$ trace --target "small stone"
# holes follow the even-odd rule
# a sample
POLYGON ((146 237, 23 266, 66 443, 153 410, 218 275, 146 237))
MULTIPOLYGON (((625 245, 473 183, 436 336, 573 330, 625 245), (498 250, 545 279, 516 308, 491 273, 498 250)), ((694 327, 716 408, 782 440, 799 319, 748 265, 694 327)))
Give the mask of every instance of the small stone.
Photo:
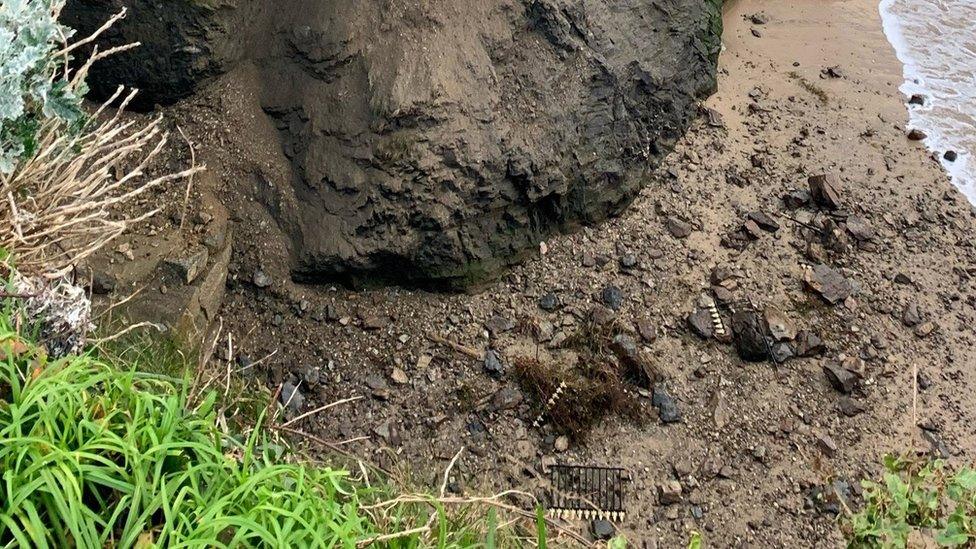
POLYGON ((800 330, 794 342, 794 350, 797 356, 804 357, 809 357, 818 355, 823 353, 825 349, 823 342, 819 336, 808 330, 800 330))
POLYGON ((271 286, 273 281, 269 275, 265 273, 262 269, 258 269, 253 273, 252 280, 253 284, 258 288, 263 289, 267 288, 271 286))
POLYGON ((551 312, 556 310, 559 308, 560 304, 558 297, 552 292, 548 292, 539 299, 539 307, 544 310, 551 312))
POLYGON ((922 323, 916 327, 914 331, 915 335, 921 338, 927 337, 934 332, 938 328, 937 324, 931 321, 922 323))
POLYGON ((834 389, 845 394, 850 394, 856 387, 860 379, 860 375, 840 365, 831 363, 823 365, 823 370, 829 382, 834 389))
POLYGON ((665 424, 677 422, 681 420, 681 414, 674 399, 668 393, 662 383, 657 383, 654 387, 652 395, 652 405, 658 409, 660 420, 665 424))
POLYGON ((521 403, 523 398, 522 393, 517 389, 511 386, 506 386, 495 392, 491 400, 491 410, 496 412, 513 409, 521 403))
POLYGON ((115 276, 106 272, 98 270, 94 270, 91 274, 91 289, 92 293, 101 295, 108 294, 114 291, 117 284, 117 280, 115 276))
POLYGON ((728 280, 734 277, 734 273, 731 267, 724 265, 719 265, 712 269, 710 273, 710 283, 717 286, 721 285, 728 280))
POLYGON ((711 291, 717 301, 721 303, 726 304, 730 303, 734 301, 734 296, 732 292, 726 288, 722 286, 712 286, 711 291))
POLYGON ((772 306, 767 306, 764 310, 765 321, 770 333, 774 340, 779 341, 793 340, 797 334, 795 327, 786 314, 777 308, 772 306))
POLYGON ((581 266, 589 268, 595 267, 597 263, 595 258, 593 254, 589 252, 584 252, 581 259, 581 266))
POLYGON ((764 12, 760 12, 750 15, 749 19, 753 24, 760 25, 765 25, 769 20, 768 16, 764 12))
POLYGON ((402 441, 398 431, 392 421, 388 421, 376 426, 372 432, 392 446, 399 447, 402 441))
POLYGON ((594 539, 598 541, 609 540, 615 535, 616 531, 612 523, 606 520, 598 519, 592 521, 590 529, 594 539))
POLYGON ((641 357, 636 340, 632 337, 626 334, 617 334, 613 339, 610 345, 611 349, 621 362, 629 366, 636 366, 638 367, 643 365, 643 360, 641 357))
POLYGON ((853 417, 865 411, 866 409, 864 405, 848 396, 841 396, 838 401, 838 409, 844 416, 853 417))
POLYGON ((495 315, 486 322, 485 326, 492 335, 497 335, 511 330, 515 327, 515 323, 509 319, 499 315, 495 315))
POLYGON ((925 97, 920 94, 914 94, 909 98, 908 104, 921 106, 925 104, 925 97))
POLYGON ((907 134, 907 139, 914 141, 921 141, 927 138, 927 134, 923 131, 917 128, 912 128, 907 134))
POLYGON ((821 74, 829 78, 843 78, 845 74, 843 70, 838 66, 831 66, 827 67, 821 71, 821 74))
POLYGON ((494 377, 500 377, 504 372, 504 364, 497 351, 491 349, 486 352, 483 366, 486 373, 494 377))
POLYGON ((637 321, 637 329, 638 333, 644 342, 651 343, 655 341, 657 337, 656 325, 650 319, 642 319, 637 321))
POLYGON ((669 217, 666 222, 666 227, 672 236, 679 239, 683 239, 689 236, 692 231, 692 227, 690 224, 675 217, 669 217))
POLYGON ((926 440, 929 444, 933 455, 941 459, 947 459, 951 457, 951 453, 941 436, 935 432, 926 430, 922 430, 922 438, 926 440))
POLYGON ((716 390, 710 398, 709 405, 712 409, 712 415, 716 428, 722 429, 729 424, 732 416, 731 410, 725 398, 724 393, 720 390, 716 390))
POLYGON ((202 247, 192 251, 188 251, 179 257, 168 259, 164 262, 174 273, 178 277, 187 285, 191 284, 206 267, 209 257, 209 253, 205 247, 202 247))
POLYGON ((742 226, 741 230, 749 239, 754 240, 759 240, 762 236, 762 231, 756 222, 750 219, 749 218, 742 226))
POLYGON ((604 326, 611 322, 615 317, 614 311, 607 307, 600 305, 594 305, 589 313, 589 318, 591 322, 597 326, 604 326))
POLYGON ((675 480, 671 480, 661 483, 658 487, 659 502, 663 505, 669 505, 681 502, 682 498, 682 486, 680 482, 675 480))
POLYGON ((687 320, 688 324, 696 335, 703 339, 709 339, 713 336, 714 328, 711 314, 707 309, 698 307, 693 313, 688 315, 687 320))
POLYGON ((875 235, 875 231, 868 221, 859 215, 852 215, 847 218, 846 225, 847 230, 857 241, 867 241, 873 239, 875 235))
POLYGON ((759 29, 753 28, 750 31, 753 36, 757 38, 761 38, 762 37, 762 33, 759 29))
POLYGON ((794 190, 784 195, 783 200, 787 208, 795 210, 805 206, 811 202, 811 196, 807 191, 799 190, 794 190))
POLYGON ((781 228, 778 222, 777 222, 770 216, 764 212, 760 211, 753 211, 748 214, 748 218, 754 222, 761 229, 768 232, 776 232, 781 228))
POLYGON ((957 152, 952 150, 948 150, 944 153, 943 157, 946 161, 950 162, 954 162, 957 160, 958 156, 957 152))
POLYGON ((407 384, 409 380, 407 375, 404 370, 398 367, 394 367, 390 376, 393 382, 399 385, 407 384))
POLYGON ((812 200, 817 204, 825 208, 832 210, 838 209, 841 205, 840 196, 840 183, 836 176, 829 174, 821 174, 808 177, 808 183, 812 200))
POLYGON ((614 285, 606 285, 601 292, 601 299, 602 303, 612 310, 617 311, 622 307, 624 300, 624 295, 622 290, 618 287, 614 285))
POLYGON ((302 409, 304 402, 304 398, 297 385, 290 381, 286 381, 282 384, 279 398, 281 403, 289 413, 297 413, 302 409))
POLYGON ((568 436, 562 435, 555 439, 554 448, 556 451, 561 453, 567 451, 569 447, 569 441, 568 436))
POLYGON ((912 327, 916 326, 922 323, 922 318, 917 303, 913 301, 905 306, 902 315, 902 321, 905 326, 912 327))
POLYGON ((623 269, 627 270, 636 268, 638 264, 638 260, 636 255, 629 253, 621 256, 619 260, 619 264, 623 269))
POLYGON ((371 330, 369 331, 384 329, 390 322, 390 318, 385 315, 371 315, 361 318, 361 325, 364 330, 371 330))
POLYGON ((807 269, 804 274, 804 282, 808 289, 820 295, 824 300, 833 305, 843 301, 849 297, 854 293, 854 289, 849 280, 838 271, 832 268, 822 264, 817 264, 811 269, 807 269))
POLYGON ((793 347, 789 342, 782 341, 774 344, 771 348, 771 357, 776 363, 780 364, 792 358, 795 354, 793 347))
POLYGON ((837 454, 838 448, 837 444, 830 436, 825 433, 818 433, 816 436, 817 444, 826 457, 833 457, 837 454))

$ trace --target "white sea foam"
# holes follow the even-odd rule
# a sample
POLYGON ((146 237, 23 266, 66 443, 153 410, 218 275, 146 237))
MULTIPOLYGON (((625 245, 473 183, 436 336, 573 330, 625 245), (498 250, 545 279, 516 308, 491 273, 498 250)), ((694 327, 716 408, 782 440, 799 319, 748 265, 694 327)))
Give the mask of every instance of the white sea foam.
POLYGON ((953 181, 972 202, 976 205, 976 0, 882 0, 879 7, 886 34, 904 68, 905 81, 899 89, 908 96, 919 94, 925 97, 925 105, 909 105, 909 127, 922 129, 927 135, 925 144, 941 158, 946 151, 955 151, 959 157, 953 162, 942 160, 953 181))

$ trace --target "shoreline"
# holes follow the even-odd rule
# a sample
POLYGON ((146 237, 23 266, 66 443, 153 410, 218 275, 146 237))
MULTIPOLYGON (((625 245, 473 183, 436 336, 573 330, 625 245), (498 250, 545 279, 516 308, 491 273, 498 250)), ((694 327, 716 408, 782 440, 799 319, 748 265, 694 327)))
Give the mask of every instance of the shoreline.
MULTIPOLYGON (((289 276, 277 226, 244 182, 274 181, 276 160, 269 144, 248 141, 256 125, 267 123, 256 101, 234 84, 248 77, 246 69, 228 75, 164 114, 187 132, 211 171, 193 191, 222 201, 234 234, 223 304, 215 316, 233 339, 236 356, 216 356, 229 371, 241 357, 270 357, 250 374, 266 386, 297 385, 307 410, 359 394, 366 397, 301 421, 300 429, 330 441, 363 438, 343 448, 389 467, 404 465, 418 482, 437 484, 460 447, 469 449, 451 471, 451 488, 461 493, 512 488, 545 493, 544 468, 554 462, 625 467, 634 477, 626 489, 628 517, 619 528, 635 546, 684 547, 692 530, 702 531, 706 546, 768 545, 798 547, 842 543, 834 514, 813 501, 813 494, 839 488, 855 503, 860 479, 874 477, 886 452, 933 451, 933 436, 958 460, 976 449, 976 396, 965 388, 976 386, 974 326, 976 322, 976 212, 919 143, 907 141, 901 66, 883 31, 876 1, 738 0, 727 3, 718 92, 705 103, 725 121, 722 129, 701 120, 680 142, 633 204, 615 219, 546 241, 547 250, 474 294, 440 294, 394 288, 360 291, 295 284, 289 276), (663 386, 680 411, 681 421, 663 423, 647 395, 635 390, 644 422, 607 415, 588 433, 562 440, 551 428, 531 426, 541 404, 513 375, 514 364, 529 355, 559 373, 579 366, 580 354, 560 343, 589 328, 595 311, 602 311, 608 285, 621 295, 611 323, 639 342, 639 349, 667 379, 663 386), (687 321, 701 295, 713 292, 716 266, 733 274, 720 282, 734 299, 781 310, 793 328, 817 334, 825 344, 824 354, 791 358, 779 364, 742 362, 732 345, 696 336, 687 321), (786 207, 783 195, 807 188, 807 177, 824 172, 838 176, 841 208, 829 216, 810 206, 786 207), (831 306, 803 286, 811 265, 828 263, 859 291, 831 306), (823 373, 828 365, 857 371, 862 385, 848 396, 838 393, 823 373), (829 250, 803 227, 829 219, 847 224, 829 250), (756 211, 774 219, 778 228, 735 241, 756 211), (503 359, 503 373, 489 376, 477 355, 491 349, 503 359), (268 285, 251 283, 257 269, 267 269, 268 285), (938 428, 922 432, 913 420, 917 415, 938 428)), ((185 164, 186 152, 176 144, 167 159, 185 164)), ((160 281, 151 281, 147 295, 166 293, 160 281)))

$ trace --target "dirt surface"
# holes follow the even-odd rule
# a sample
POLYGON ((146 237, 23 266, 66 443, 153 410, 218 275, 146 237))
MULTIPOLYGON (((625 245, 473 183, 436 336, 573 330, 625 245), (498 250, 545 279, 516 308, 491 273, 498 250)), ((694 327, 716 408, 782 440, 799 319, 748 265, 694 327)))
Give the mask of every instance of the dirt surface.
POLYGON ((271 354, 241 375, 302 395, 290 399, 291 416, 346 397, 365 397, 302 420, 297 428, 332 442, 364 437, 344 448, 381 465, 409 470, 418 481, 435 485, 453 455, 466 448, 452 475, 450 489, 461 492, 500 488, 542 489, 536 474, 553 462, 626 467, 632 478, 626 489, 627 518, 617 527, 639 547, 678 547, 697 529, 710 547, 841 545, 836 513, 858 502, 858 479, 877 474, 884 453, 922 450, 966 460, 976 451, 973 341, 976 214, 921 145, 906 138, 900 67, 882 33, 874 1, 738 1, 727 6, 719 88, 708 109, 629 210, 609 222, 539 244, 540 255, 472 294, 437 294, 393 288, 365 292, 296 284, 281 275, 287 252, 269 245, 273 225, 248 189, 257 167, 275 169, 249 125, 268 122, 241 116, 255 100, 231 85, 213 88, 165 113, 186 130, 217 177, 213 190, 230 210, 235 239, 221 323, 233 336, 234 354, 216 352, 238 369, 271 354), (633 362, 641 366, 613 380, 614 394, 587 400, 569 393, 577 407, 546 414, 541 428, 533 427, 547 382, 526 373, 540 367, 573 389, 595 379, 608 386, 600 368, 633 362), (716 301, 723 327, 737 332, 733 343, 716 336, 702 294, 716 301), (574 419, 579 431, 563 440, 559 427, 574 419), (786 361, 744 361, 770 350, 786 361), (817 174, 814 201, 803 204, 810 177, 817 174), (812 334, 823 340, 824 351, 818 354, 812 334))

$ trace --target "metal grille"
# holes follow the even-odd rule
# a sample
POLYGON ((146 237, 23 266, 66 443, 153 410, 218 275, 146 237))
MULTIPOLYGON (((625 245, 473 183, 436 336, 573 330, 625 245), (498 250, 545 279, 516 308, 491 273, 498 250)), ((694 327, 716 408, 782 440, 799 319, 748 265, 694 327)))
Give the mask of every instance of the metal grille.
POLYGON ((625 471, 621 468, 580 466, 570 465, 555 465, 550 467, 550 481, 551 485, 549 514, 558 518, 569 519, 601 519, 613 521, 622 521, 625 517, 623 484, 625 471))

